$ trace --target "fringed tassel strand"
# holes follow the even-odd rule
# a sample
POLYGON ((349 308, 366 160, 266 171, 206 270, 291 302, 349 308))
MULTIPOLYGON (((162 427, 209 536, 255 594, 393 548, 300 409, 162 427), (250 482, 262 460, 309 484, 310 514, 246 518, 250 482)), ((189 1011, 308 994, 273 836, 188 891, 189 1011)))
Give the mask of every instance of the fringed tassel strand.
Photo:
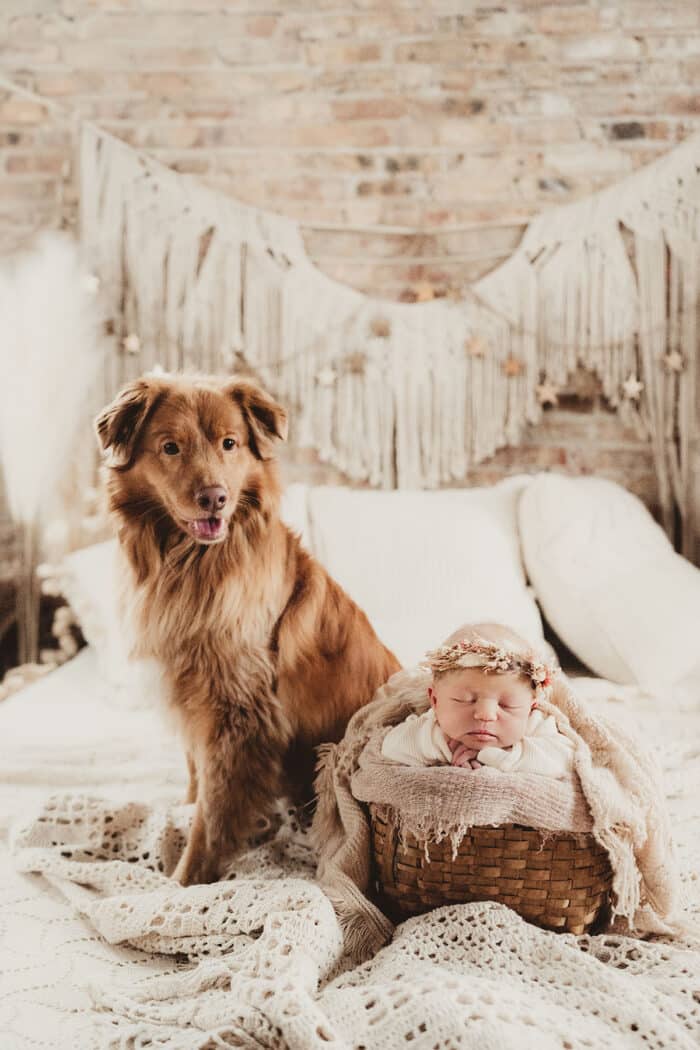
POLYGON ((542 417, 535 390, 542 379, 561 387, 579 364, 600 376, 605 398, 651 442, 665 527, 672 534, 676 508, 683 525, 684 551, 693 551, 693 456, 700 455, 696 401, 698 276, 700 228, 700 136, 600 194, 534 219, 513 257, 474 285, 460 304, 445 300, 409 305, 374 300, 328 278, 308 260, 297 223, 238 203, 166 168, 91 126, 83 129, 81 229, 96 270, 108 291, 120 343, 107 380, 112 385, 155 364, 225 372, 245 364, 293 408, 292 440, 309 447, 354 480, 386 487, 433 487, 454 482, 506 444, 517 445, 526 425, 542 417))

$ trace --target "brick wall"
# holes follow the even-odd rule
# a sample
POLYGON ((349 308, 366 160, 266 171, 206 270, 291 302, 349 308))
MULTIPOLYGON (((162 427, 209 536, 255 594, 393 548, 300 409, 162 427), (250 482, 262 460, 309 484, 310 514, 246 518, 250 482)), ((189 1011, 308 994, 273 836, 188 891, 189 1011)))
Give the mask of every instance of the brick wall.
MULTIPOLYGON (((0 10, 0 74, 74 110, 177 168, 250 202, 281 211, 310 225, 306 245, 319 266, 342 281, 387 297, 409 300, 431 288, 439 293, 460 288, 510 254, 528 217, 547 206, 577 199, 635 169, 700 127, 700 5, 697 0, 599 0, 588 2, 508 0, 229 0, 3 0, 0 10)), ((0 90, 0 246, 11 247, 35 226, 76 215, 69 121, 57 121, 36 103, 0 90)), ((648 452, 607 410, 594 386, 583 377, 519 451, 507 450, 477 473, 480 478, 542 467, 601 473, 622 480, 653 502, 653 473, 648 452)))

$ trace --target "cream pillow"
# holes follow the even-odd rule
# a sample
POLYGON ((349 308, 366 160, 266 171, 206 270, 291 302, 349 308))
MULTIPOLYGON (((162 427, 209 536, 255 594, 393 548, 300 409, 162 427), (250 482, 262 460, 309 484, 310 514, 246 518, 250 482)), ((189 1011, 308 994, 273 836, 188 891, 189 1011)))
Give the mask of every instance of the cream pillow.
POLYGON ((405 666, 412 665, 462 623, 472 621, 496 621, 509 625, 534 644, 542 643, 542 624, 536 602, 527 587, 521 556, 517 525, 517 503, 528 479, 515 477, 490 488, 431 491, 374 491, 332 487, 310 488, 309 511, 314 553, 318 559, 366 613, 380 638, 405 666))
POLYGON ((101 674, 109 679, 118 678, 128 654, 128 647, 119 618, 117 594, 118 569, 117 564, 117 540, 108 540, 73 552, 64 558, 60 571, 60 588, 75 614, 87 643, 95 649, 101 674))
POLYGON ((554 474, 543 474, 534 479, 522 496, 519 509, 520 533, 527 572, 546 618, 563 641, 595 673, 616 682, 641 685, 644 689, 671 697, 688 690, 690 681, 700 676, 700 571, 675 552, 666 535, 639 499, 612 481, 594 478, 570 478, 554 474))
POLYGON ((109 540, 72 553, 65 558, 61 567, 61 589, 76 615, 85 639, 96 652, 98 671, 114 703, 127 708, 139 707, 162 696, 164 689, 158 664, 153 660, 134 659, 130 656, 131 642, 127 626, 120 616, 118 598, 119 561, 116 540, 109 540))
MULTIPOLYGON (((137 706, 150 694, 162 690, 155 662, 130 658, 131 644, 128 626, 120 616, 118 582, 120 569, 116 540, 109 540, 74 552, 64 559, 60 571, 61 590, 75 613, 86 641, 96 650, 100 676, 123 704, 137 706)), ((294 483, 283 492, 280 515, 308 547, 309 527, 307 511, 307 485, 294 483)))

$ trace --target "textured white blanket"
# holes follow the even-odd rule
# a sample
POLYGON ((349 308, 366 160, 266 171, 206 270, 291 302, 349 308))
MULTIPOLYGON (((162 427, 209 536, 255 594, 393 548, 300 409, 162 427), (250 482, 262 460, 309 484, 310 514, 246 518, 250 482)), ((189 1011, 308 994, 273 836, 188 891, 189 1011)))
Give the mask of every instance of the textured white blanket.
MULTIPOLYGON (((97 1048, 166 1047, 170 1050, 209 1050, 214 1047, 367 1048, 502 1048, 697 1048, 700 1031, 700 954, 684 941, 641 940, 615 935, 578 937, 548 933, 525 923, 505 907, 490 903, 445 908, 401 925, 392 942, 369 963, 355 968, 343 954, 340 931, 332 907, 314 881, 315 859, 305 834, 286 813, 278 830, 239 859, 226 883, 183 889, 167 878, 181 848, 191 810, 172 801, 105 801, 85 794, 86 765, 100 767, 97 755, 84 753, 74 789, 66 796, 69 764, 59 751, 54 755, 62 794, 36 806, 15 831, 15 864, 44 878, 19 893, 9 880, 0 886, 0 927, 14 947, 4 955, 0 997, 0 1045, 6 1050, 29 1046, 97 1048), (58 1039, 55 1018, 70 1000, 69 983, 85 972, 93 1009, 65 1016, 58 1039), (54 1015, 35 1042, 26 1039, 26 1004, 42 994, 38 1017, 54 1015), (83 916, 83 924, 53 950, 74 908, 83 916), (27 973, 31 952, 43 951, 45 970, 27 973), (27 944, 19 943, 19 930, 27 930, 27 944), (57 890, 71 908, 62 907, 57 890)), ((700 718, 665 712, 630 691, 624 703, 598 700, 595 708, 631 722, 654 742, 662 765, 686 888, 700 913, 699 872, 700 718)), ((123 786, 119 797, 154 798, 144 739, 134 740, 132 754, 124 753, 124 735, 117 741, 123 786)), ((30 777, 48 786, 54 782, 51 753, 28 752, 25 769, 15 738, 12 764, 0 801, 6 801, 30 777)), ((111 741, 98 745, 107 763, 111 741)), ((158 779, 164 797, 174 790, 158 779)), ((163 778, 162 760, 152 779, 163 778)))

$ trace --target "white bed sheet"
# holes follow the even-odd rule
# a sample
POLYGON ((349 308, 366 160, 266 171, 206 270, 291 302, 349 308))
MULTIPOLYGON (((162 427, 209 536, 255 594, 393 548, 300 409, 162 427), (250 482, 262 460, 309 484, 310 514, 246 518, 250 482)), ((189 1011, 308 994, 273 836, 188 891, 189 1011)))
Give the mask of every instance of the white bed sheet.
POLYGON ((0 1050, 28 1050, 34 1048, 89 1050, 95 1047, 89 983, 118 982, 127 968, 137 967, 142 974, 172 972, 172 960, 108 945, 101 941, 58 892, 41 877, 17 874, 8 852, 8 827, 25 811, 29 812, 50 793, 98 794, 117 799, 171 800, 183 797, 186 777, 180 746, 158 709, 124 709, 115 705, 99 676, 95 652, 88 646, 72 661, 7 699, 0 709, 0 987, 0 1050), (144 779, 143 754, 149 755, 149 775, 144 779), (45 779, 37 784, 36 768, 46 768, 45 779))
MULTIPOLYGON (((17 874, 8 851, 7 830, 22 812, 36 806, 49 792, 95 794, 119 801, 173 802, 184 797, 185 767, 177 740, 158 709, 124 709, 115 705, 99 678, 95 653, 88 647, 67 665, 8 699, 0 709, 0 1046, 2 1050, 37 1048, 88 1050, 96 1046, 89 986, 141 981, 155 974, 167 974, 188 964, 105 943, 75 912, 63 896, 41 877, 17 874), (41 782, 37 782, 37 768, 42 770, 41 782)), ((637 728, 657 752, 664 772, 680 865, 695 914, 700 912, 699 858, 700 854, 700 714, 670 710, 631 687, 619 688, 599 680, 583 679, 576 688, 604 713, 637 728)))

